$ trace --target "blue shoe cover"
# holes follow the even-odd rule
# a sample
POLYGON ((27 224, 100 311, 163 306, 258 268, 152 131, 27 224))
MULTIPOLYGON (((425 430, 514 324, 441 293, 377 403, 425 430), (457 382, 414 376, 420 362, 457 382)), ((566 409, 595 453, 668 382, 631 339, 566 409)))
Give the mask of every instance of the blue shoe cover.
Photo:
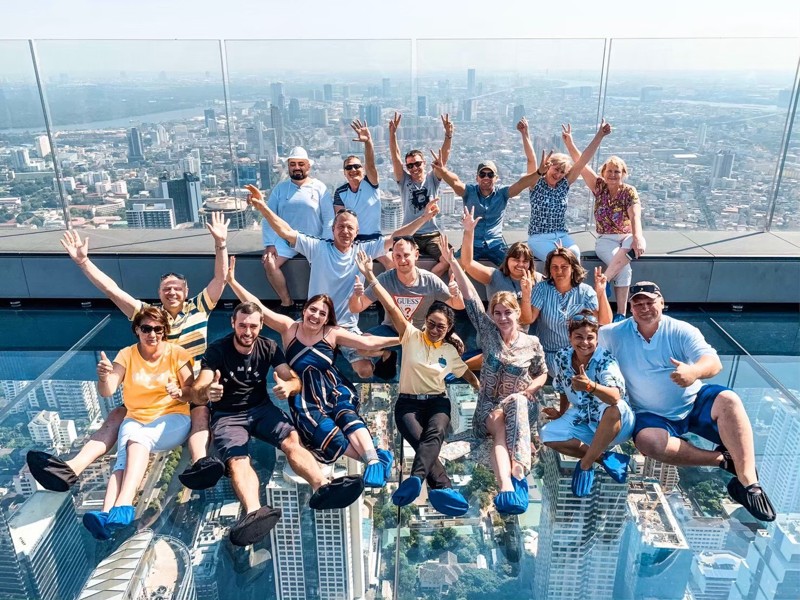
POLYGON ((626 316, 622 314, 618 313, 613 317, 613 318, 612 322, 615 323, 623 321, 626 319, 626 316))
POLYGON ((134 507, 130 505, 124 505, 122 506, 116 506, 111 509, 108 514, 107 527, 111 531, 125 527, 131 524, 134 519, 134 507))
POLYGON ((522 514, 528 509, 528 498, 526 494, 524 501, 523 501, 517 491, 506 491, 502 492, 499 492, 494 499, 494 503, 498 513, 509 515, 517 515, 522 514))
POLYGON ((89 511, 83 515, 83 525, 91 534, 96 540, 107 540, 111 538, 111 534, 107 528, 107 524, 109 513, 102 511, 89 511))
POLYGON ((575 468, 572 479, 571 488, 575 497, 584 497, 590 495, 595 476, 593 466, 588 470, 584 470, 580 468, 580 464, 578 463, 575 468))
POLYGON ((607 451, 601 458, 601 464, 604 469, 613 480, 618 483, 625 483, 627 478, 627 470, 630 459, 628 455, 611 451, 607 451))
POLYGON ((385 470, 384 465, 380 462, 375 462, 366 466, 363 476, 364 486, 374 488, 381 488, 385 486, 386 482, 385 470))
POLYGON ((415 476, 411 476, 403 481, 392 496, 392 502, 397 506, 404 506, 409 504, 415 500, 420 494, 422 486, 422 479, 415 476))
POLYGON ((443 514, 449 516, 462 516, 467 513, 469 507, 468 503, 461 493, 451 488, 429 490, 428 497, 430 502, 434 509, 443 514))
POLYGON ((384 466, 385 472, 385 481, 388 481, 391 477, 392 471, 392 467, 394 463, 394 459, 393 455, 390 451, 382 449, 376 449, 376 452, 380 461, 384 466))

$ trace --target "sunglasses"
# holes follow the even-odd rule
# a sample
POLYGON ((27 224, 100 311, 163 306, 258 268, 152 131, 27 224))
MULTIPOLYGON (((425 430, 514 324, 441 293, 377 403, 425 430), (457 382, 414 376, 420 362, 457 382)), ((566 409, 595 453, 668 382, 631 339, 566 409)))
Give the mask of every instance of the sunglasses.
POLYGON ((410 169, 420 167, 424 164, 424 161, 417 161, 413 162, 407 163, 406 164, 407 169, 410 169))
POLYGON ((363 165, 359 164, 351 164, 344 166, 345 171, 357 170, 361 169, 363 165))
POLYGON ((588 322, 588 323, 596 325, 598 324, 598 320, 595 316, 591 315, 585 315, 579 314, 571 317, 570 321, 574 323, 588 322))
POLYGON ((152 333, 156 333, 154 334, 160 335, 164 333, 164 326, 159 325, 155 326, 145 324, 138 327, 141 333, 147 334, 152 333))
POLYGON ((479 179, 480 178, 487 178, 491 179, 495 177, 495 173, 491 171, 483 171, 478 174, 479 179))
POLYGON ((629 293, 631 298, 635 295, 641 293, 648 293, 652 294, 661 295, 660 289, 655 285, 649 284, 647 285, 634 285, 630 287, 630 291, 629 293))
POLYGON ((396 236, 392 238, 392 240, 393 244, 394 244, 400 241, 404 241, 416 245, 416 243, 413 236, 409 235, 405 235, 401 236, 396 236))
POLYGON ((445 331, 449 328, 447 324, 434 323, 429 320, 426 320, 426 327, 428 330, 445 331))
POLYGON ((184 275, 179 273, 173 272, 170 272, 163 274, 159 280, 163 281, 168 278, 173 277, 185 281, 186 279, 184 275))

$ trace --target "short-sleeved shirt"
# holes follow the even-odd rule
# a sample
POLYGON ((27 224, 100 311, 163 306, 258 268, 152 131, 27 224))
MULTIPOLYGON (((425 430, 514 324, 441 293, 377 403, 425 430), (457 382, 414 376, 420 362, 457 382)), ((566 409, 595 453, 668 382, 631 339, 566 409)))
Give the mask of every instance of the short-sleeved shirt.
POLYGON ((562 178, 553 189, 548 185, 544 177, 541 177, 530 192, 530 201, 531 213, 528 231, 528 235, 544 234, 567 230, 566 221, 567 198, 570 186, 566 177, 562 178))
POLYGON ((509 186, 495 188, 491 195, 486 198, 482 195, 478 184, 467 184, 463 198, 464 207, 468 209, 474 209, 474 218, 482 217, 480 221, 476 224, 473 245, 480 246, 485 242, 489 242, 503 238, 503 221, 505 212, 509 199, 509 186))
POLYGON ((684 419, 691 410, 696 395, 703 384, 699 379, 685 389, 669 379, 675 369, 670 358, 692 365, 705 355, 717 355, 716 350, 708 344, 697 327, 662 314, 657 331, 648 343, 639 332, 635 320, 631 318, 599 328, 599 342, 616 357, 626 382, 631 406, 635 412, 651 412, 671 420, 684 419))
POLYGON ((189 415, 189 404, 172 398, 166 391, 166 385, 171 381, 180 382, 179 372, 184 365, 192 366, 192 358, 187 350, 175 344, 167 343, 160 357, 152 361, 146 361, 139 352, 137 344, 121 349, 113 361, 126 369, 122 382, 123 388, 124 404, 127 410, 127 417, 142 423, 149 423, 158 418, 167 414, 180 414, 189 415))
POLYGON ((537 321, 537 332, 545 351, 549 370, 554 373, 554 354, 557 350, 570 346, 568 330, 568 320, 583 309, 598 310, 598 301, 596 293, 590 286, 582 283, 562 294, 558 291, 549 279, 534 286, 531 301, 532 306, 540 311, 537 321))
MULTIPOLYGON (((204 288, 200 294, 185 301, 181 310, 175 318, 168 314, 168 319, 170 326, 170 331, 166 338, 166 341, 176 344, 186 349, 195 361, 205 352, 207 344, 207 330, 209 314, 217 304, 211 300, 207 288, 204 288)), ((152 305, 138 300, 139 305, 131 319, 144 308, 151 306, 162 308, 160 302, 152 305)))
MULTIPOLYGON (((383 272, 376 278, 392 297, 395 303, 401 310, 405 318, 410 321, 418 329, 423 329, 427 312, 435 301, 447 302, 451 297, 448 287, 440 278, 429 271, 417 268, 417 278, 413 285, 407 286, 400 281, 396 269, 383 272)), ((377 298, 373 289, 369 288, 365 292, 366 297, 374 302, 377 298)), ((382 323, 394 328, 391 318, 387 315, 382 323)))
MULTIPOLYGON (((572 365, 573 347, 560 349, 556 354, 556 369, 553 380, 553 387, 555 392, 566 395, 571 405, 575 408, 573 425, 590 424, 598 425, 602 415, 604 403, 595 396, 587 391, 577 391, 573 389, 571 380, 577 374, 572 365)), ((619 388, 620 393, 620 400, 627 400, 625 382, 617 362, 611 352, 598 346, 585 368, 586 376, 600 385, 619 388)))
POLYGON ((597 177, 593 194, 595 198, 594 212, 595 216, 597 234, 628 234, 632 233, 631 223, 628 211, 630 207, 640 202, 637 191, 633 186, 622 184, 616 194, 612 197, 606 182, 602 177, 597 177))
POLYGON ((357 191, 354 193, 347 182, 334 190, 333 203, 334 207, 341 207, 356 212, 359 228, 359 234, 364 235, 381 234, 381 203, 379 185, 371 183, 366 176, 360 183, 357 191))
MULTIPOLYGON (((332 200, 326 186, 318 179, 308 178, 302 186, 298 186, 290 179, 281 182, 273 188, 267 203, 269 207, 295 230, 311 236, 330 237, 334 213, 332 200)), ((265 218, 262 222, 262 239, 264 246, 275 246, 280 238, 273 230, 265 218)))
POLYGON ((357 325, 358 317, 349 310, 348 301, 353 292, 354 281, 357 276, 362 279, 355 260, 359 250, 363 250, 369 257, 376 258, 385 255, 385 237, 367 241, 354 241, 351 247, 344 253, 338 250, 332 240, 324 240, 299 233, 294 248, 306 257, 311 265, 308 289, 309 298, 322 293, 328 294, 333 300, 338 325, 349 329, 357 325))
POLYGON ((220 371, 220 382, 223 386, 223 397, 217 402, 209 402, 209 407, 212 412, 234 413, 247 410, 265 402, 271 402, 268 395, 268 374, 270 367, 276 367, 287 363, 283 351, 273 340, 261 337, 256 338, 253 350, 249 355, 241 354, 234 345, 234 333, 228 335, 209 344, 201 363, 203 370, 220 371))
POLYGON ((403 359, 401 363, 399 381, 399 392, 409 394, 436 394, 445 393, 446 389, 445 378, 448 374, 452 373, 459 377, 468 369, 455 347, 448 343, 440 343, 434 346, 429 344, 426 340, 423 332, 412 326, 407 326, 401 341, 403 352, 403 359))
MULTIPOLYGON (((422 216, 427 205, 438 193, 440 181, 432 172, 425 177, 422 183, 415 183, 409 174, 404 172, 402 179, 397 182, 400 190, 404 214, 403 226, 422 216)), ((438 216, 422 225, 415 234, 433 233, 439 231, 438 216)))

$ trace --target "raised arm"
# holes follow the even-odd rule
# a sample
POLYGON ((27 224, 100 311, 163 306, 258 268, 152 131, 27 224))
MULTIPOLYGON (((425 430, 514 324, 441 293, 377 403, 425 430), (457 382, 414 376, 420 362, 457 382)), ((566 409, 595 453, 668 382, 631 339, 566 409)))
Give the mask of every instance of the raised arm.
POLYGON ((517 130, 521 133, 523 148, 527 161, 527 172, 531 173, 537 170, 537 162, 535 153, 529 134, 529 126, 526 118, 522 117, 516 126, 517 130))
POLYGON ((332 329, 335 333, 335 343, 347 347, 359 350, 379 350, 384 348, 399 345, 399 337, 376 336, 370 335, 366 336, 362 335, 357 335, 339 327, 332 329))
POLYGON ((474 287, 469 279, 466 275, 458 261, 455 257, 453 249, 449 245, 446 234, 441 233, 437 241, 444 259, 448 264, 452 275, 461 292, 464 303, 472 299, 480 300, 478 295, 474 287))
POLYGON ((117 390, 120 383, 124 378, 126 371, 125 367, 117 363, 112 363, 107 357, 105 352, 101 351, 101 360, 98 362, 97 369, 98 382, 97 387, 98 393, 103 397, 111 397, 117 390))
POLYGON ((443 167, 447 164, 451 152, 452 140, 454 130, 454 126, 449 118, 449 114, 440 115, 443 124, 444 132, 444 139, 440 151, 440 152, 443 167))
POLYGON ((365 289, 361 279, 355 275, 355 279, 353 291, 348 301, 348 309, 354 314, 358 314, 368 308, 373 303, 364 293, 365 289))
POLYGON ((539 180, 539 179, 545 175, 549 166, 551 157, 553 153, 551 150, 546 156, 543 149, 540 163, 541 167, 529 173, 522 177, 509 187, 508 198, 512 198, 520 193, 526 188, 533 188, 539 180))
POLYGON ((215 243, 215 269, 213 278, 207 287, 208 294, 212 302, 216 304, 221 296, 226 283, 227 269, 228 265, 227 240, 228 229, 230 221, 224 218, 223 213, 219 212, 211 212, 211 222, 206 222, 206 227, 214 239, 215 243))
POLYGON ((231 257, 229 266, 227 270, 227 282, 237 297, 242 302, 251 302, 257 305, 261 308, 263 317, 262 319, 265 325, 279 333, 282 334, 292 326, 293 322, 290 317, 276 313, 263 305, 257 297, 242 286, 235 278, 235 271, 236 257, 231 257))
POLYGON ((368 256, 363 251, 359 251, 356 261, 358 268, 364 276, 368 286, 374 288, 374 293, 383 306, 387 314, 390 318, 396 331, 400 339, 402 339, 409 324, 391 296, 380 283, 374 274, 372 268, 373 259, 368 256))
POLYGON ((606 287, 608 280, 601 267, 595 267, 594 274, 594 289, 598 299, 598 307, 597 316, 600 326, 610 324, 613 319, 613 312, 606 294, 606 287))
POLYGON ((460 261, 462 268, 471 276, 483 285, 487 285, 490 281, 495 269, 482 264, 473 259, 474 253, 473 247, 474 243, 474 231, 477 224, 483 217, 474 218, 474 207, 470 209, 464 207, 463 210, 462 222, 463 234, 460 261))
POLYGON ((121 289, 114 280, 99 269, 89 258, 89 240, 88 236, 82 240, 77 232, 73 230, 67 230, 61 240, 61 244, 91 283, 108 298, 130 319, 140 307, 140 302, 121 289))
POLYGON ((398 184, 402 181, 404 174, 404 166, 397 137, 397 132, 399 128, 402 114, 395 112, 394 117, 390 120, 388 125, 389 133, 389 147, 393 168, 394 176, 398 184))
POLYGON ((259 189, 252 185, 246 185, 245 188, 249 191, 248 203, 259 211, 264 217, 272 229, 292 246, 295 244, 298 232, 292 228, 289 224, 272 211, 264 200, 263 195, 259 189))
MULTIPOLYGON (((562 124, 562 139, 567 150, 574 163, 577 164, 580 160, 581 154, 574 142, 571 131, 571 126, 568 122, 566 125, 562 124)), ((595 190, 597 175, 588 164, 582 169, 581 174, 590 190, 595 190)))
POLYGON ((603 138, 611 133, 612 129, 610 124, 606 123, 605 119, 603 119, 597 132, 590 143, 566 175, 569 185, 573 184, 574 182, 591 160, 598 149, 603 138))
POLYGON ((398 229, 390 236, 386 237, 385 242, 385 252, 391 248, 393 238, 413 235, 422 226, 429 221, 433 220, 440 211, 439 204, 439 199, 437 196, 427 204, 423 213, 416 219, 398 229))
POLYGON ((375 158, 374 146, 370 131, 366 122, 362 123, 357 119, 351 122, 350 126, 354 131, 356 136, 352 141, 360 142, 364 144, 365 168, 365 175, 369 182, 376 186, 379 184, 379 175, 376 167, 375 158))
POLYGON ((432 168, 436 177, 448 184, 457 196, 463 197, 466 191, 466 187, 465 185, 456 174, 446 168, 443 156, 443 152, 440 151, 438 155, 432 152, 433 157, 432 168))
POLYGON ((520 325, 526 326, 530 324, 534 321, 531 302, 534 283, 534 277, 531 272, 526 272, 520 280, 520 290, 521 294, 520 303, 520 325))

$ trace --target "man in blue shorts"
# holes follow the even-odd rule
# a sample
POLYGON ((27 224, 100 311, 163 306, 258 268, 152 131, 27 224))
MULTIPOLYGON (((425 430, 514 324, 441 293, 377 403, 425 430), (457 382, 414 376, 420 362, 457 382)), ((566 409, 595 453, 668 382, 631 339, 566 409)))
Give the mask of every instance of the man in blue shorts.
POLYGON ((640 281, 630 288, 630 301, 632 318, 602 327, 600 331, 600 343, 617 358, 627 385, 630 401, 636 415, 633 437, 637 448, 645 455, 668 464, 680 466, 718 466, 734 475, 727 485, 729 494, 759 521, 774 521, 776 516, 775 510, 759 482, 756 469, 752 429, 741 400, 735 392, 721 385, 703 384, 701 380, 712 378, 721 371, 722 365, 716 352, 706 341, 698 329, 685 322, 663 315, 664 301, 660 288, 654 282, 640 281), (714 450, 700 449, 682 438, 686 433, 692 433, 717 444, 714 450))

